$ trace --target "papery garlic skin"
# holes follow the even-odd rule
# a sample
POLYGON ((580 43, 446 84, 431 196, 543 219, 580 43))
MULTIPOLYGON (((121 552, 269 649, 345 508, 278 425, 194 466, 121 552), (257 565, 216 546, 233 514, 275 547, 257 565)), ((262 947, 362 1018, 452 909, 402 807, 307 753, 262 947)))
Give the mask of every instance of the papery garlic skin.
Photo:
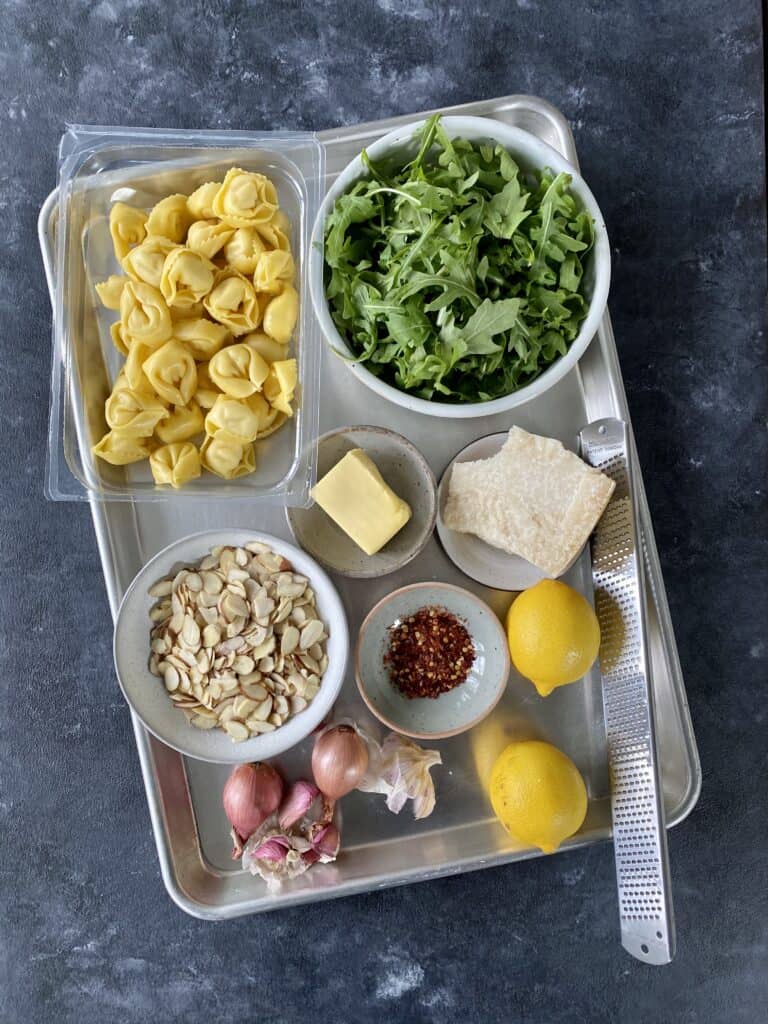
POLYGON ((443 763, 439 751, 423 748, 409 739, 393 732, 388 734, 381 745, 369 734, 356 725, 358 732, 366 743, 369 753, 369 769, 356 788, 362 792, 379 793, 385 795, 388 809, 394 813, 399 813, 409 799, 414 802, 413 812, 416 819, 428 817, 434 809, 436 801, 434 783, 430 773, 432 768, 443 763))

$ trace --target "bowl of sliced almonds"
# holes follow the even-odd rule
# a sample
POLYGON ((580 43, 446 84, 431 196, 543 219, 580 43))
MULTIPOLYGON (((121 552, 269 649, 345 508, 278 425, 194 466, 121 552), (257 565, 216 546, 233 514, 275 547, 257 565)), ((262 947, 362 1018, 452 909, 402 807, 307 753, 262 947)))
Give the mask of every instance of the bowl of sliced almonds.
POLYGON ((276 537, 248 530, 231 529, 201 532, 178 541, 156 554, 138 574, 124 596, 115 624, 114 655, 117 675, 126 700, 147 729, 166 744, 193 758, 223 763, 238 763, 272 758, 300 742, 324 720, 339 693, 347 666, 349 638, 345 612, 335 587, 323 569, 302 550, 276 537))

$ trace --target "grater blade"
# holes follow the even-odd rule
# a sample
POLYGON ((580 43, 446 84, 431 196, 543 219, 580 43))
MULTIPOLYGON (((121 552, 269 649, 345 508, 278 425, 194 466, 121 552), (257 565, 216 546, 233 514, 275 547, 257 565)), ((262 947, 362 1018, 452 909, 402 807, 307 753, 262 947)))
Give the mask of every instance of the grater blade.
POLYGON ((628 424, 616 419, 602 419, 581 430, 580 439, 583 459, 615 481, 617 487, 592 537, 592 564, 596 609, 601 631, 601 666, 603 682, 603 701, 610 769, 613 832, 623 947, 640 961, 659 965, 671 962, 675 952, 675 933, 666 834, 655 743, 653 696, 649 678, 643 572, 638 541, 636 493, 629 455, 628 424))

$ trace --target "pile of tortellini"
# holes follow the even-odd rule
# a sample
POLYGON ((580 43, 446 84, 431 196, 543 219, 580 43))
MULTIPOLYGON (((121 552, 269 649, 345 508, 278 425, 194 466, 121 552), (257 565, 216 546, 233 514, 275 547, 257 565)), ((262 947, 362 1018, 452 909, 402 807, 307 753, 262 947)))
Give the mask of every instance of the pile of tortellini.
POLYGON ((104 408, 109 431, 92 449, 98 457, 116 466, 149 459, 155 483, 179 487, 208 470, 227 481, 255 470, 254 442, 269 436, 290 418, 297 381, 296 359, 288 358, 288 345, 297 320, 298 295, 294 285, 295 268, 290 248, 288 220, 279 208, 275 184, 261 174, 232 167, 221 182, 204 183, 190 195, 174 194, 159 201, 149 213, 117 201, 110 210, 109 224, 115 255, 124 272, 95 285, 103 305, 121 315, 111 328, 112 341, 126 359, 104 408))

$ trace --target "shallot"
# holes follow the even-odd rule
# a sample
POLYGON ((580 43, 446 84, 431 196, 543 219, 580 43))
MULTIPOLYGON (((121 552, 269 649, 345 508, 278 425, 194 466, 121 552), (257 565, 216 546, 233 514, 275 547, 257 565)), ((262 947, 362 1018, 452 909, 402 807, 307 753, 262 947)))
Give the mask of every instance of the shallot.
POLYGON ((243 845, 250 837, 280 806, 283 795, 283 780, 279 773, 270 765, 263 763, 237 765, 233 770, 225 784, 223 792, 223 804, 225 813, 232 827, 233 850, 232 859, 238 859, 242 854, 243 845))
POLYGON ((367 771, 369 758, 368 748, 355 727, 349 724, 338 724, 325 729, 316 739, 312 755, 312 771, 316 782, 321 792, 333 803, 356 788, 367 771))

